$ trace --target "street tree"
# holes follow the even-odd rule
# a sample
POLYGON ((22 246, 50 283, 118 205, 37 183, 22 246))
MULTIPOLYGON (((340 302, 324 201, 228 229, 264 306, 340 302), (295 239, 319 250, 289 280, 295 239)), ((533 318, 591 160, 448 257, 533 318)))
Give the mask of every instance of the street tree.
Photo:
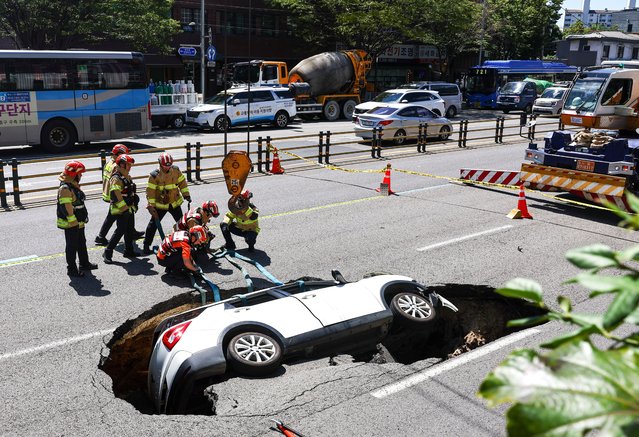
POLYGON ((172 36, 180 31, 178 22, 170 18, 170 10, 174 0, 108 0, 97 2, 90 0, 3 0, 0 4, 0 31, 11 38, 19 49, 64 49, 95 44, 107 40, 115 40, 120 41, 133 50, 165 52, 169 50, 169 42, 172 36))
POLYGON ((601 31, 615 31, 620 29, 615 25, 607 28, 604 24, 594 24, 587 26, 580 20, 574 23, 563 31, 563 36, 576 35, 581 35, 601 31))

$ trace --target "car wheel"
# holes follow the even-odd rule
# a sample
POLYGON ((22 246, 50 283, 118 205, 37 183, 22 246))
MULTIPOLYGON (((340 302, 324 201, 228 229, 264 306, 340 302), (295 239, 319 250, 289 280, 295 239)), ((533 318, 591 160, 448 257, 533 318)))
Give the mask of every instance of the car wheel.
POLYGON ((279 128, 286 128, 289 122, 289 118, 288 114, 284 111, 278 111, 276 115, 274 121, 275 126, 279 128))
POLYGON ((502 110, 504 114, 508 114, 510 110, 506 109, 504 109, 502 110))
POLYGON ((446 117, 448 118, 452 118, 456 116, 457 112, 457 110, 455 106, 450 106, 446 112, 446 117))
POLYGON ((398 146, 403 145, 406 141, 406 133, 403 129, 398 129, 395 133, 393 138, 394 144, 398 146))
POLYGON ((435 318, 436 314, 435 310, 431 303, 427 298, 420 294, 409 292, 400 292, 392 298, 390 305, 392 313, 393 313, 397 322, 402 325, 416 327, 425 326, 435 318))
POLYGON ((335 100, 331 100, 326 102, 323 109, 323 114, 326 120, 330 121, 334 121, 338 119, 340 115, 340 110, 339 105, 335 100))
POLYGON ((228 129, 229 125, 230 125, 228 117, 224 116, 225 115, 220 115, 215 119, 214 126, 214 130, 218 132, 223 132, 228 129))
POLYGON ((438 109, 432 109, 432 111, 437 117, 441 117, 442 115, 441 111, 438 109))
POLYGON ((278 342, 270 336, 266 334, 258 332, 246 332, 235 336, 231 340, 227 349, 227 355, 229 363, 234 370, 241 374, 249 376, 256 376, 265 375, 271 373, 280 366, 282 359, 282 351, 278 342))
POLYGON ((46 123, 41 133, 41 147, 48 152, 61 152, 68 151, 77 142, 77 136, 74 125, 66 120, 57 119, 46 123))
POLYGON ((443 141, 447 140, 450 136, 451 134, 450 135, 451 130, 449 126, 445 125, 441 127, 439 133, 439 138, 442 142, 443 141))
POLYGON ((180 115, 175 117, 171 120, 171 126, 176 129, 180 129, 184 127, 185 123, 184 116, 180 115))
POLYGON ((351 120, 355 109, 355 106, 358 104, 353 100, 348 100, 343 103, 342 108, 342 116, 344 119, 351 120))

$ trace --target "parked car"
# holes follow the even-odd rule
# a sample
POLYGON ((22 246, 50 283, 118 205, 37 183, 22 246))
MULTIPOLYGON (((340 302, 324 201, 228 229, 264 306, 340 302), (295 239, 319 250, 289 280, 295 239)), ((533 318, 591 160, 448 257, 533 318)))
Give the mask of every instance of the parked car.
POLYGON ((280 128, 285 128, 291 119, 296 116, 296 105, 292 94, 288 89, 269 87, 253 87, 250 91, 244 87, 228 89, 225 93, 221 92, 199 105, 188 110, 186 114, 186 124, 203 129, 213 129, 218 132, 223 131, 228 127, 250 124, 272 124, 280 128), (249 99, 250 101, 250 121, 248 116, 249 99), (226 99, 226 116, 224 105, 226 99))
POLYGON ((432 326, 441 308, 457 309, 451 302, 408 277, 393 275, 372 276, 353 283, 346 282, 338 271, 333 271, 334 281, 298 281, 245 294, 178 314, 161 322, 155 330, 153 351, 150 359, 148 377, 148 390, 156 409, 161 413, 174 413, 184 411, 192 394, 192 390, 196 381, 225 373, 229 367, 239 374, 254 376, 266 375, 278 369, 284 358, 299 354, 308 355, 318 351, 345 352, 365 346, 372 347, 397 325, 418 329, 432 326))
POLYGON ((545 89, 541 96, 535 100, 532 110, 534 114, 539 114, 560 115, 564 101, 567 95, 568 88, 564 87, 550 87, 545 89))
POLYGON ((502 110, 505 114, 511 111, 522 110, 527 113, 532 112, 532 107, 534 102, 537 97, 536 84, 530 81, 518 81, 516 82, 509 82, 499 89, 497 97, 497 108, 502 110))
POLYGON ((405 103, 418 104, 429 109, 439 116, 445 114, 445 102, 436 92, 412 89, 392 89, 381 93, 372 100, 356 105, 353 115, 353 118, 374 108, 380 106, 380 104, 405 103))
POLYGON ((427 108, 414 104, 390 104, 379 106, 363 114, 359 114, 353 122, 355 135, 366 140, 371 140, 373 136, 373 129, 379 127, 383 129, 383 139, 392 140, 397 146, 406 142, 408 138, 417 138, 420 124, 426 124, 426 133, 429 138, 437 137, 441 140, 448 139, 452 131, 452 123, 447 119, 437 115, 427 108))
POLYGON ((445 114, 447 118, 453 118, 461 111, 463 99, 462 93, 458 85, 454 83, 440 82, 433 82, 426 81, 422 82, 414 82, 401 86, 401 88, 427 90, 433 91, 438 93, 445 103, 445 114))

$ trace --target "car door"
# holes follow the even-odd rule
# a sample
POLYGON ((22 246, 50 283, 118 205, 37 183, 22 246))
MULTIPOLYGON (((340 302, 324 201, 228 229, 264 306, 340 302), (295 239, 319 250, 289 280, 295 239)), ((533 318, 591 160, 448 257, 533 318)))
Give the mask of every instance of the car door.
POLYGON ((416 115, 419 122, 426 125, 426 134, 429 138, 438 136, 441 125, 438 118, 433 112, 426 108, 418 107, 416 110, 416 115))
POLYGON ((408 138, 417 138, 419 129, 420 121, 417 110, 419 108, 416 106, 410 106, 400 110, 397 114, 400 118, 401 124, 408 138))
POLYGON ((230 120, 232 126, 247 124, 248 120, 248 112, 249 92, 237 92, 233 97, 231 101, 231 107, 227 109, 227 114, 230 120))
POLYGON ((275 115, 275 108, 274 99, 271 91, 265 90, 261 91, 252 91, 251 112, 251 122, 256 123, 273 122, 275 115))

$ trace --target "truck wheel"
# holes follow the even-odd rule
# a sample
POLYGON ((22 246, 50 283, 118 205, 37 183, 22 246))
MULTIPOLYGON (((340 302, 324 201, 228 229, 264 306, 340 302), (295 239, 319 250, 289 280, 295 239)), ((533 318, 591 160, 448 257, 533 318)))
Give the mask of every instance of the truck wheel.
POLYGON ((331 100, 326 102, 323 109, 323 114, 326 120, 330 121, 334 121, 338 119, 340 115, 340 110, 339 105, 335 100, 331 100))
POLYGON ((41 141, 40 145, 45 151, 54 153, 68 151, 77 141, 77 136, 75 128, 72 123, 66 120, 58 119, 46 123, 41 132, 41 141))
POLYGON ((179 116, 175 116, 171 121, 171 126, 176 129, 180 129, 183 127, 184 127, 185 122, 184 117, 183 115, 177 115, 179 116))
POLYGON ((353 100, 346 100, 342 105, 342 118, 349 120, 351 120, 355 109, 355 106, 358 104, 353 100))
POLYGON ((215 120, 214 125, 213 127, 215 131, 219 132, 223 132, 228 129, 229 125, 230 125, 228 117, 224 116, 225 115, 219 115, 215 120))
POLYGON ((288 114, 284 111, 278 111, 275 117, 274 121, 274 125, 279 128, 286 128, 289 122, 289 118, 288 114))

